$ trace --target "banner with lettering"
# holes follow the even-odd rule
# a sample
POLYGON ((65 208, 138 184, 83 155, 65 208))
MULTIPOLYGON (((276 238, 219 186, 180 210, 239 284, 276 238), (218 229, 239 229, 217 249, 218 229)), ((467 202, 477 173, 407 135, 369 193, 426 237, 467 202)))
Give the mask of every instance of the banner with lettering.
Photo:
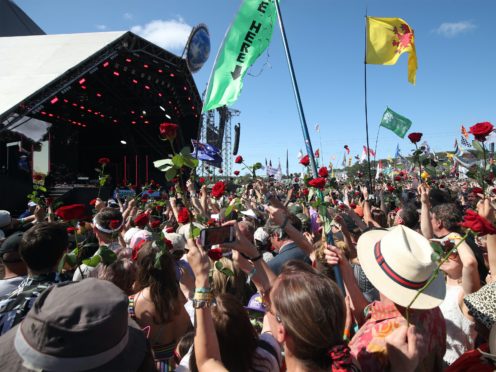
POLYGON ((276 12, 274 0, 244 0, 233 23, 227 33, 217 56, 207 89, 207 92, 202 111, 203 112, 225 105, 230 105, 237 100, 243 85, 243 78, 249 68, 265 50, 270 43, 276 18, 276 12))

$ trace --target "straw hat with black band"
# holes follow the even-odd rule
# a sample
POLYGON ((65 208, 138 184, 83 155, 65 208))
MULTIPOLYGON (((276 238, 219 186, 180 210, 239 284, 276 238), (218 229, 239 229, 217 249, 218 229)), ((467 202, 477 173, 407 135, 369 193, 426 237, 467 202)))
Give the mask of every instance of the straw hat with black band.
MULTIPOLYGON (((428 240, 420 234, 404 226, 400 225, 389 229, 372 230, 363 234, 358 241, 357 246, 358 257, 363 270, 370 281, 380 292, 396 304, 406 308, 420 289, 424 286, 435 271, 437 264, 432 258, 433 250, 428 240)), ((413 309, 428 309, 435 308, 443 302, 446 291, 444 276, 440 274, 418 297, 411 307, 413 309)))

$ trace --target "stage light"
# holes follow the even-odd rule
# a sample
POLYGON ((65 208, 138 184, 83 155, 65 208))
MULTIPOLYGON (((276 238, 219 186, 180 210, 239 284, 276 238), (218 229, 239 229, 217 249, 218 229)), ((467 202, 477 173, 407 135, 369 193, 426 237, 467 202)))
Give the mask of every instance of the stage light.
POLYGON ((168 118, 170 120, 171 120, 171 116, 167 114, 165 115, 167 119, 168 118))
POLYGON ((96 95, 98 97, 102 97, 102 94, 97 92, 96 95))
POLYGON ((146 90, 150 90, 150 87, 147 85, 145 85, 145 88, 146 90))
POLYGON ((145 110, 143 110, 142 113, 144 115, 146 115, 147 114, 145 110))
POLYGON ((126 61, 127 62, 129 63, 133 61, 129 58, 127 58, 126 61))
POLYGON ((160 109, 165 112, 165 108, 161 106, 159 106, 160 109))
POLYGON ((81 86, 81 87, 84 91, 86 88, 86 86, 82 85, 81 86))
POLYGON ((120 143, 124 145, 128 144, 127 143, 125 140, 121 140, 120 143))
POLYGON ((79 80, 79 84, 81 85, 85 83, 86 79, 85 81, 85 78, 83 78, 79 80))
POLYGON ((107 61, 105 61, 102 66, 105 68, 109 66, 109 62, 107 61))
POLYGON ((118 76, 120 75, 119 72, 115 71, 114 70, 113 75, 118 76))
POLYGON ((171 72, 169 76, 172 77, 176 76, 172 73, 171 72))
POLYGON ((136 84, 139 82, 135 79, 134 79, 131 81, 135 84, 136 84))
POLYGON ((58 102, 58 97, 54 97, 50 102, 52 104, 56 104, 54 103, 58 102))
POLYGON ((136 124, 136 121, 131 121, 131 124, 134 125, 136 124))
POLYGON ((162 97, 162 93, 158 92, 160 93, 157 93, 159 97, 162 97))
POLYGON ((143 67, 146 68, 150 67, 146 64, 145 63, 143 67))

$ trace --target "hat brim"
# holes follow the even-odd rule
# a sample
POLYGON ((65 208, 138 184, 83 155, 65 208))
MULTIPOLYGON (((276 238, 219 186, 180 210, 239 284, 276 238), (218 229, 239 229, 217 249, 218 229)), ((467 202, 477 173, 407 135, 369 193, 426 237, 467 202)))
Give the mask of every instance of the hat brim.
MULTIPOLYGON (((362 235, 358 241, 357 246, 357 253, 360 264, 367 277, 377 290, 396 304, 406 308, 418 293, 418 290, 407 288, 395 282, 384 272, 377 262, 374 253, 374 246, 390 230, 371 230, 362 235)), ((444 276, 439 274, 437 278, 419 295, 411 307, 413 309, 431 309, 440 305, 444 300, 446 292, 444 276)))
MULTIPOLYGON (((150 347, 143 332, 133 320, 129 320, 129 335, 127 344, 119 355, 105 364, 89 370, 82 366, 81 370, 97 372, 109 371, 142 370, 143 366, 148 363, 153 367, 153 359, 150 347)), ((25 362, 15 349, 14 344, 19 324, 2 336, 0 346, 1 344, 0 358, 3 368, 10 370, 24 370, 23 366, 25 362)))

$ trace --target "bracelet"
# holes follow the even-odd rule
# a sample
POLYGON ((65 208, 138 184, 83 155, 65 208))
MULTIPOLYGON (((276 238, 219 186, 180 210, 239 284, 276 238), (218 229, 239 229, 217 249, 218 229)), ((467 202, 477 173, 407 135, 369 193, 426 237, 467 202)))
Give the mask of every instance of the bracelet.
POLYGON ((195 293, 211 293, 211 288, 201 287, 197 288, 195 288, 195 293))
POLYGON ((195 293, 193 297, 193 300, 208 301, 212 300, 213 299, 213 295, 210 293, 195 293))
POLYGON ((255 267, 248 273, 247 277, 246 284, 249 284, 252 278, 256 273, 256 271, 257 271, 255 267))
POLYGON ((192 304, 194 309, 200 309, 209 307, 216 304, 215 298, 214 300, 213 298, 210 300, 199 300, 193 299, 192 304))
POLYGON ((347 341, 350 340, 351 336, 351 334, 349 328, 346 328, 344 329, 343 340, 347 341))
POLYGON ((245 254, 241 252, 239 252, 244 258, 253 262, 257 261, 263 257, 262 253, 261 255, 260 253, 259 255, 254 257, 250 257, 245 254))

